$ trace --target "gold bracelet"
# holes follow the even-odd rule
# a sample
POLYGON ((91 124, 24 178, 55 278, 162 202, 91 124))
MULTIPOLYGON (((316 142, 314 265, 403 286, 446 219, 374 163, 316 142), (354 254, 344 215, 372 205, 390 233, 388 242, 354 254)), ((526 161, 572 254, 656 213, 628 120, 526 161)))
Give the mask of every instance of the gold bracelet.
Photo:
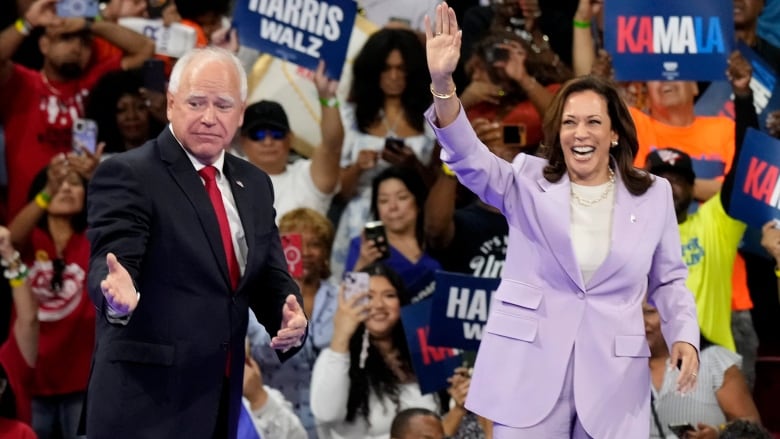
POLYGON ((780 267, 779 269, 776 265, 774 271, 774 272, 777 278, 780 278, 780 267))
POLYGON ((21 277, 12 279, 9 280, 9 283, 12 288, 15 288, 21 286, 25 283, 26 279, 26 275, 25 277, 21 277))
POLYGON ((430 86, 430 91, 432 95, 436 98, 441 99, 449 99, 456 95, 456 91, 457 91, 456 87, 453 87, 453 90, 448 94, 442 94, 435 91, 433 87, 433 86, 432 82, 430 86))

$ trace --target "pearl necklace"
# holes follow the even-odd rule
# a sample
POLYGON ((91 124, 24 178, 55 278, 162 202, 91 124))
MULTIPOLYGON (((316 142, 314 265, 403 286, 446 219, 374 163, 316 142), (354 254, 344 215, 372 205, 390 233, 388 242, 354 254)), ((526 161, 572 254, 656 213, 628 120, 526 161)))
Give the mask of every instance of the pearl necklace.
POLYGON ((614 173, 610 167, 609 170, 609 180, 607 185, 602 194, 596 199, 586 199, 581 197, 575 192, 572 186, 571 193, 572 199, 582 206, 586 207, 590 207, 606 199, 615 182, 615 177, 614 173))

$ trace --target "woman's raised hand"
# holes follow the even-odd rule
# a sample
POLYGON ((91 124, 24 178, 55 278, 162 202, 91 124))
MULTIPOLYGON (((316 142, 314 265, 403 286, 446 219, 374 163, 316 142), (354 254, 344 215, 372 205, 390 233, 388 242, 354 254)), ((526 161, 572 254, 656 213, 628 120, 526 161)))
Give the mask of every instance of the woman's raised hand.
POLYGON ((427 59, 429 70, 434 88, 441 93, 447 93, 451 90, 444 87, 451 87, 451 76, 455 69, 459 60, 461 44, 461 33, 458 28, 457 20, 454 10, 448 6, 446 2, 443 2, 436 7, 435 22, 431 25, 431 17, 425 16, 426 43, 427 59))

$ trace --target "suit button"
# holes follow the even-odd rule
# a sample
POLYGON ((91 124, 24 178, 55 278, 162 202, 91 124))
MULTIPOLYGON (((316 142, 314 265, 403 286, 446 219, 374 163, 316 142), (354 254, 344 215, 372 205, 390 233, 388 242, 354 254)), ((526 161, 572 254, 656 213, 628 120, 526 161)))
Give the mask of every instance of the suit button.
POLYGON ((222 342, 220 345, 220 346, 223 351, 227 351, 229 347, 229 343, 227 342, 222 342))
POLYGON ((577 293, 577 297, 580 299, 584 299, 585 298, 585 294, 581 291, 577 293))

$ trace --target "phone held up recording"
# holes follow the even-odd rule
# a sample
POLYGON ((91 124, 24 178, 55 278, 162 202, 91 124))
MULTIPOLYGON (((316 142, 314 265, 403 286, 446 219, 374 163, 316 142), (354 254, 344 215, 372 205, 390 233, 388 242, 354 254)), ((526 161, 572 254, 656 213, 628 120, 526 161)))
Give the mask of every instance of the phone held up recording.
POLYGON ((387 259, 390 255, 386 233, 384 225, 381 221, 372 221, 365 224, 364 231, 365 239, 373 241, 376 247, 381 253, 380 259, 387 259))
MULTIPOLYGON (((343 281, 344 289, 344 296, 347 301, 354 296, 361 293, 368 292, 370 279, 369 274, 364 272, 345 272, 343 281)), ((368 295, 356 302, 359 304, 366 304, 369 300, 368 295)))
POLYGON ((93 154, 95 153, 97 145, 97 135, 98 131, 97 124, 94 120, 81 118, 74 119, 72 130, 72 147, 75 152, 80 154, 84 152, 85 150, 93 154))

